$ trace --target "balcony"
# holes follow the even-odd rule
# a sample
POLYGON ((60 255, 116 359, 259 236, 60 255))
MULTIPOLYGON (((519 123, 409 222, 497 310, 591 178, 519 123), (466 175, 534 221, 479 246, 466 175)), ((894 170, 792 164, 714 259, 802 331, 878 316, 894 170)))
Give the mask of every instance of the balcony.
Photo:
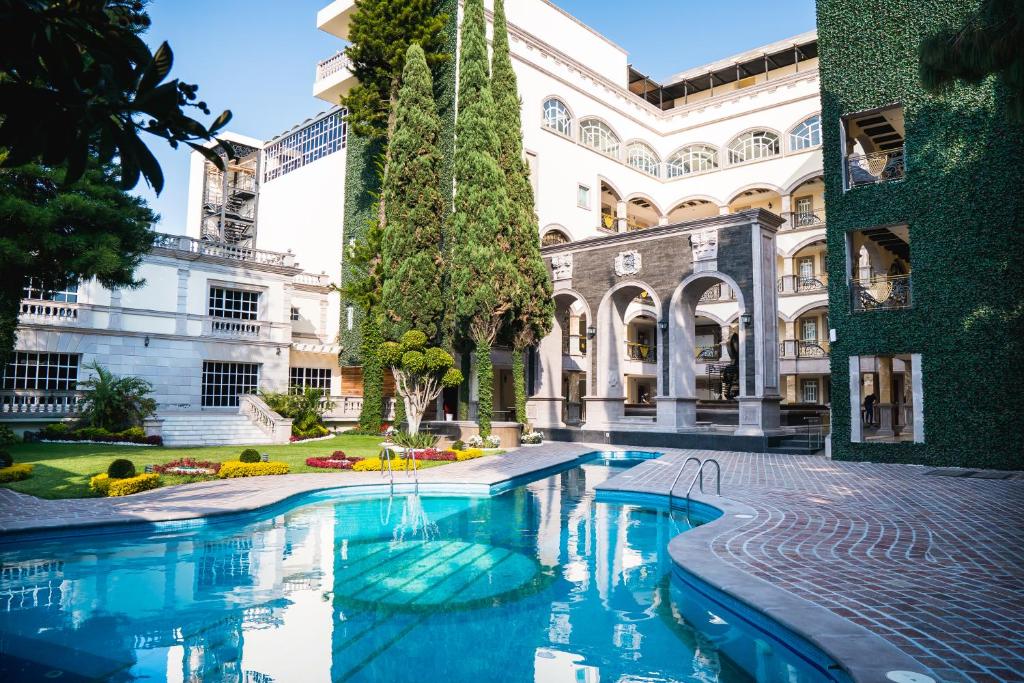
POLYGON ((21 302, 19 317, 19 324, 45 324, 66 326, 78 324, 79 316, 78 303, 58 302, 47 300, 26 299, 21 302))
POLYGON ((343 39, 348 40, 349 26, 356 7, 355 0, 336 0, 317 12, 317 28, 325 32, 343 39))
POLYGON ((657 347, 653 345, 643 344, 637 342, 625 341, 626 351, 626 357, 628 360, 639 361, 646 363, 657 363, 657 347))
POLYGON ((209 335, 231 339, 269 339, 270 326, 263 322, 251 320, 241 320, 212 317, 207 319, 204 332, 209 335))
POLYGON ((827 293, 828 285, 828 274, 820 273, 812 275, 784 275, 779 277, 777 283, 777 290, 779 294, 807 294, 819 292, 827 293))
POLYGON ((705 363, 719 361, 722 357, 722 348, 720 344, 713 344, 711 345, 696 347, 695 352, 695 357, 698 363, 705 363))
POLYGON ((568 335, 562 337, 562 355, 585 355, 587 350, 587 341, 585 337, 580 335, 568 335))
POLYGON ((900 180, 905 177, 905 169, 904 148, 860 154, 850 154, 846 160, 846 188, 851 189, 856 187, 900 180))
POLYGON ((721 283, 719 283, 706 290, 699 298, 698 304, 711 304, 715 303, 735 301, 735 294, 729 286, 721 283))
POLYGON ((794 230, 812 228, 824 228, 826 224, 826 215, 824 210, 817 210, 815 211, 799 211, 787 212, 782 215, 787 220, 780 228, 780 230, 794 230))
POLYGON ((188 236, 157 233, 154 240, 153 247, 199 255, 274 266, 291 267, 295 266, 293 254, 248 248, 223 242, 196 239, 188 236))
POLYGON ((784 340, 779 342, 779 352, 780 358, 786 359, 799 358, 827 358, 829 355, 829 342, 826 340, 784 340))
POLYGON ((47 419, 52 419, 56 417, 75 416, 79 414, 79 404, 85 392, 79 391, 12 390, 0 391, 0 417, 9 419, 13 417, 37 417, 47 419))
POLYGON ((357 82, 356 78, 352 70, 352 64, 345 52, 342 51, 318 63, 316 71, 316 80, 313 87, 313 95, 318 98, 332 105, 338 104, 341 97, 347 94, 357 82))
POLYGON ((850 281, 851 304, 853 312, 881 310, 898 310, 908 308, 912 305, 911 286, 911 274, 901 275, 879 275, 864 279, 854 279, 850 281))

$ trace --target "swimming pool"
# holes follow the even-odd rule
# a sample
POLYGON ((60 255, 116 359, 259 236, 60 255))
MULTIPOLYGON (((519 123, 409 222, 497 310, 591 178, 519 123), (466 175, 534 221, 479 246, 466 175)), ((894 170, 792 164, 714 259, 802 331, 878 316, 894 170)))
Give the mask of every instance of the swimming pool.
POLYGON ((671 578, 668 540, 707 519, 625 503, 596 501, 593 487, 637 459, 596 454, 579 465, 489 497, 407 495, 341 498, 330 492, 315 494, 265 513, 204 523, 160 526, 161 531, 95 534, 0 547, 0 680, 225 681, 392 681, 442 678, 448 683, 467 681, 718 681, 725 683, 756 680, 795 683, 828 680, 786 647, 755 631, 671 578))

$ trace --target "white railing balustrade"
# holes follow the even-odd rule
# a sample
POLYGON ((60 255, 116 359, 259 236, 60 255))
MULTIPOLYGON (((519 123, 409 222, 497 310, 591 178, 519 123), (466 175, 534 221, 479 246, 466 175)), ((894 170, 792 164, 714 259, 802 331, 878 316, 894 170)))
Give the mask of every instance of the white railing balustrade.
POLYGON ((291 436, 292 420, 284 417, 272 410, 264 401, 254 394, 244 394, 239 397, 239 413, 245 415, 265 432, 275 444, 288 443, 291 436))
POLYGON ((80 414, 79 404, 85 392, 79 391, 14 390, 0 391, 0 414, 28 416, 35 415, 71 416, 80 414))
POLYGON ((326 274, 317 274, 304 272, 296 275, 293 281, 298 284, 317 286, 325 287, 330 285, 330 277, 326 274))
POLYGON ((217 319, 211 319, 211 332, 216 335, 223 336, 234 337, 257 338, 261 336, 262 327, 261 323, 257 322, 217 319))
POLYGON ((21 323, 49 323, 65 325, 77 321, 78 317, 78 307, 77 303, 57 302, 42 300, 22 300, 19 318, 21 323))
POLYGON ((276 266, 294 267, 294 256, 291 252, 283 253, 245 247, 216 241, 196 239, 188 236, 157 233, 153 244, 154 248, 161 248, 201 255, 276 266))
POLYGON ((320 81, 342 70, 352 70, 352 62, 344 51, 340 51, 334 55, 318 63, 316 73, 316 79, 320 81))

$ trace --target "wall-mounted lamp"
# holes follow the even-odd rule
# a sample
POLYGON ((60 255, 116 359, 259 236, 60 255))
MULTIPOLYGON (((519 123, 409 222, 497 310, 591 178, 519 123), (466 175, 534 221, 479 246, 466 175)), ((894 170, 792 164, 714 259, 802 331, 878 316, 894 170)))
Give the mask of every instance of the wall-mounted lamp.
POLYGON ((597 330, 595 326, 589 326, 586 328, 587 338, 592 340, 596 335, 597 330))
POLYGON ((663 331, 668 329, 668 322, 665 320, 660 320, 658 323, 658 327, 663 331))
POLYGON ((748 327, 752 325, 752 315, 748 313, 743 313, 740 317, 741 324, 745 327, 748 327))
POLYGON ((281 355, 281 347, 277 347, 276 350, 276 355, 279 356, 281 355))
POLYGON ((144 345, 145 347, 149 347, 150 343, 150 338, 149 336, 145 336, 144 341, 144 345))

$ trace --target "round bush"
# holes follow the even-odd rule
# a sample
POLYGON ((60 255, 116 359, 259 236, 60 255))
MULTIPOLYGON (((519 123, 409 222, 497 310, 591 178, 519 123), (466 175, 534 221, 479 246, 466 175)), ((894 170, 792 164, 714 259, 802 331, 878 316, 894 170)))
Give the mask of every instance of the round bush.
POLYGON ((452 449, 457 451, 461 451, 465 450, 466 446, 465 442, 461 440, 456 440, 452 445, 452 449))
POLYGON ((10 453, 6 451, 0 450, 0 468, 5 468, 13 466, 13 458, 10 453))
POLYGON ((242 451, 239 458, 239 461, 245 463, 257 463, 261 461, 260 453, 255 449, 249 448, 242 451))
POLYGON ((108 467, 107 474, 110 479, 122 479, 131 478, 136 475, 136 470, 134 465, 130 460, 124 459, 115 459, 108 467))

